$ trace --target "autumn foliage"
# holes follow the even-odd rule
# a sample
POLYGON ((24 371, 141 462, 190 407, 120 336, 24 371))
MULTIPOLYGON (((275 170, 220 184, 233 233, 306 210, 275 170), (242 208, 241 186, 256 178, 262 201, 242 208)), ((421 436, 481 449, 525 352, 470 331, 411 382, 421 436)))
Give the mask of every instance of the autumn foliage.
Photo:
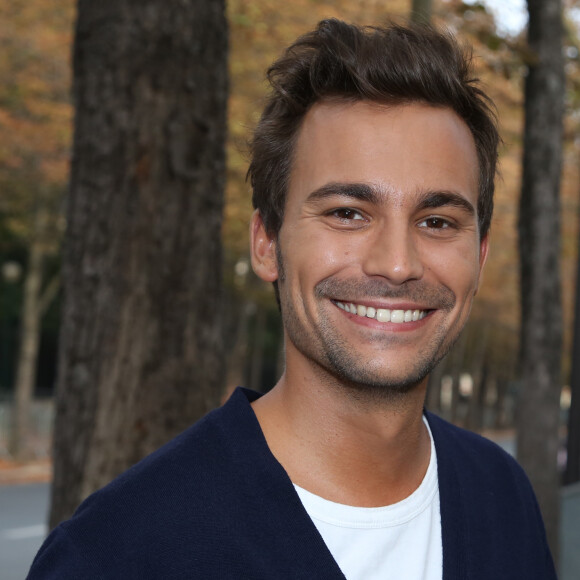
MULTIPOLYGON (((60 199, 66 188, 71 135, 72 105, 70 101, 70 61, 74 0, 12 0, 0 3, 0 127, 3 137, 0 141, 0 232, 10 232, 10 239, 26 243, 29 227, 28 217, 39 190, 52 192, 53 199, 60 199)), ((474 67, 497 105, 504 145, 501 150, 501 177, 497 183, 495 218, 492 227, 492 248, 480 293, 473 312, 475 338, 469 338, 469 327, 463 359, 474 358, 478 336, 483 337, 480 321, 485 321, 486 357, 493 362, 494 372, 507 380, 514 379, 519 318, 516 223, 521 171, 523 116, 522 112, 523 82, 528 56, 523 39, 501 37, 497 33, 493 17, 480 5, 468 6, 457 0, 434 1, 434 23, 448 28, 474 45, 474 67)), ((245 181, 247 131, 256 123, 266 89, 264 70, 287 44, 324 18, 335 17, 360 23, 371 24, 408 16, 411 0, 359 0, 298 0, 282 3, 277 0, 231 0, 227 3, 230 26, 230 76, 227 202, 223 232, 226 260, 226 279, 233 285, 233 265, 246 255, 248 221, 251 211, 249 187, 245 181)), ((579 152, 572 139, 575 117, 570 110, 565 151, 562 199, 562 278, 565 319, 565 351, 569 350, 577 244, 578 166, 579 152)), ((571 30, 567 38, 567 72, 571 80, 569 105, 577 102, 574 80, 578 76, 576 36, 571 30)), ((57 252, 62 223, 60 201, 53 204, 53 251, 57 252)), ((256 290, 258 300, 274 308, 271 294, 265 286, 256 290)), ((7 254, 9 242, 6 236, 0 242, 0 263, 7 254)), ((564 375, 570 370, 567 361, 564 375)))

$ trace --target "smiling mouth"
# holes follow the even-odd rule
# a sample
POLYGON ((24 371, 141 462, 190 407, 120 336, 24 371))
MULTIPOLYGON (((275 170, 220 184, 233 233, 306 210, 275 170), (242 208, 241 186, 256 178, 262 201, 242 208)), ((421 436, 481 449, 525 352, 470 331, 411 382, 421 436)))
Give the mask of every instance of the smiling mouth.
POLYGON ((411 310, 385 309, 370 307, 360 304, 348 303, 332 300, 336 305, 344 311, 359 316, 374 319, 380 322, 387 323, 403 323, 414 322, 425 318, 429 311, 425 310, 411 310))

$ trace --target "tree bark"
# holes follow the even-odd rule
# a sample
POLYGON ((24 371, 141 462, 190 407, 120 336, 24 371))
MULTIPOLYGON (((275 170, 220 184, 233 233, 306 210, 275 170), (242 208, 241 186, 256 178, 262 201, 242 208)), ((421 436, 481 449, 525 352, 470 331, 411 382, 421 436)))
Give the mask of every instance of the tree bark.
POLYGON ((74 91, 76 115, 63 270, 64 306, 60 345, 55 438, 54 476, 50 526, 71 515, 81 499, 161 445, 218 404, 224 371, 219 310, 221 286, 221 220, 223 205, 227 87, 227 26, 224 0, 185 0, 167 3, 162 0, 79 0, 74 52, 74 91))
POLYGON ((529 21, 528 36, 530 59, 525 85, 525 122, 522 190, 519 212, 519 244, 521 271, 521 369, 522 389, 520 393, 518 416, 518 458, 532 481, 544 516, 548 538, 554 557, 557 562, 559 507, 559 477, 557 462, 561 380, 562 323, 559 268, 560 248, 559 195, 562 158, 562 122, 565 90, 562 51, 562 0, 528 0, 529 21))

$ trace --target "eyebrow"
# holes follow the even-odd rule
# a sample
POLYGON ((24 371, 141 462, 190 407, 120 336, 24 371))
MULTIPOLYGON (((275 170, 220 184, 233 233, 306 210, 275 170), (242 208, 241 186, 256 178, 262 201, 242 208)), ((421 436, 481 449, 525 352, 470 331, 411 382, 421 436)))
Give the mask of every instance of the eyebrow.
POLYGON ((449 191, 432 191, 423 195, 418 205, 418 210, 436 208, 446 206, 453 206, 463 210, 470 215, 476 215, 476 210, 472 203, 464 197, 457 193, 449 191))
POLYGON ((338 196, 346 197, 357 200, 376 204, 380 203, 380 198, 379 193, 368 184, 360 183, 343 183, 334 182, 323 185, 309 194, 307 200, 309 202, 315 202, 329 197, 338 196))
MULTIPOLYGON (((383 202, 383 197, 377 189, 369 184, 361 183, 351 183, 331 182, 320 187, 309 194, 307 200, 309 202, 314 202, 335 196, 341 196, 375 204, 379 204, 383 202)), ((471 216, 476 215, 476 210, 472 203, 458 193, 451 191, 429 191, 420 195, 419 202, 417 208, 419 210, 437 208, 447 206, 452 206, 461 209, 471 216)))

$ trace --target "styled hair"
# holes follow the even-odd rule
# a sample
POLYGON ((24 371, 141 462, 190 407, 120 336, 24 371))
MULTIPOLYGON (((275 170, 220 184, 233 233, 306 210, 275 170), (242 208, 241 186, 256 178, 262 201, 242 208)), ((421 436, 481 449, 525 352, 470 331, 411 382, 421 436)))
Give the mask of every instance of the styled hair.
POLYGON ((493 103, 479 86, 471 71, 471 51, 460 46, 451 35, 423 25, 406 25, 391 24, 385 27, 361 27, 333 19, 321 21, 315 30, 298 38, 268 70, 267 75, 272 89, 250 145, 251 161, 248 172, 253 191, 253 206, 259 210, 268 234, 277 236, 283 221, 286 197, 297 138, 304 117, 314 103, 324 101, 369 101, 391 105, 400 105, 418 102, 451 109, 465 122, 474 138, 479 164, 478 226, 481 238, 488 232, 493 210, 493 196, 499 138, 493 103))

